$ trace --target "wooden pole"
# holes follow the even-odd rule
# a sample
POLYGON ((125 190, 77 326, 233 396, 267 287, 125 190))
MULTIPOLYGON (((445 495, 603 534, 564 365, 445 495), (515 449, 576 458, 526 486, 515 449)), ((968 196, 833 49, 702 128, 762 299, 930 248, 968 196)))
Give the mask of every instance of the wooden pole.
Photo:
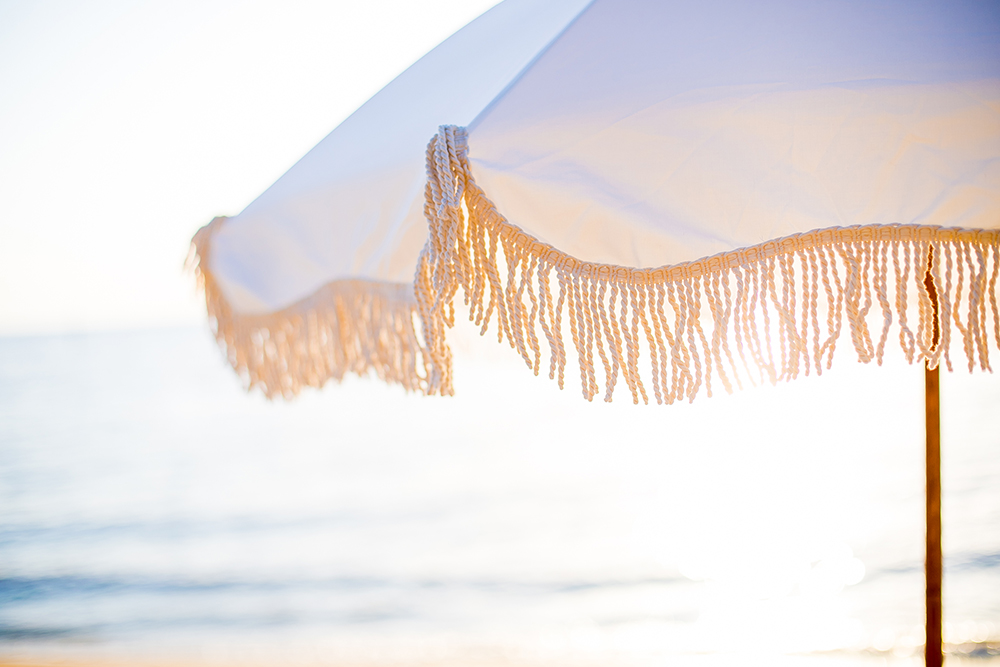
POLYGON ((925 591, 926 624, 925 631, 925 663, 927 667, 941 667, 943 661, 942 628, 942 582, 943 574, 942 559, 941 522, 940 430, 939 399, 939 368, 931 369, 925 365, 925 417, 926 439, 926 526, 925 591))
MULTIPOLYGON (((926 457, 926 540, 925 573, 925 667, 941 667, 943 663, 942 618, 942 586, 943 574, 941 504, 941 489, 939 367, 931 369, 929 362, 925 362, 925 425, 926 457)), ((932 276, 933 258, 933 247, 929 251, 924 283, 933 306, 933 320, 932 349, 936 349, 940 338, 937 293, 932 276)))

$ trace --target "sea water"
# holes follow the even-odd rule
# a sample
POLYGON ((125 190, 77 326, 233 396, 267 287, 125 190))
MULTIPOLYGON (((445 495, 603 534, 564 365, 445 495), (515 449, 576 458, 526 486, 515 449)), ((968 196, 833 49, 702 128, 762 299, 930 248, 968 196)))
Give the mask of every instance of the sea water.
MULTIPOLYGON (((200 328, 0 339, 0 658, 45 657, 223 664, 855 664, 919 664, 923 617, 923 370, 893 358, 882 367, 857 365, 848 346, 838 351, 833 370, 773 386, 757 377, 729 396, 719 384, 692 404, 634 406, 622 381, 611 405, 581 399, 572 366, 564 389, 524 367, 514 352, 486 339, 458 341, 455 398, 421 397, 367 378, 350 378, 286 402, 246 393, 208 333, 200 328)), ((1000 649, 1000 377, 959 368, 942 376, 946 640, 951 654, 991 659, 1000 649)))

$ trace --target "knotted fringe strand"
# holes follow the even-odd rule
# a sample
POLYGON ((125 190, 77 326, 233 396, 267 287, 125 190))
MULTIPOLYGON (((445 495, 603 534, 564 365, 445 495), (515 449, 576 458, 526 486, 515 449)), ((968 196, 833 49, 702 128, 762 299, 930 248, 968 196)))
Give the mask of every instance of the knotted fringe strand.
POLYGON ((415 289, 432 371, 428 379, 427 393, 451 394, 451 354, 444 334, 454 323, 454 297, 461 286, 470 317, 484 332, 495 322, 499 341, 506 339, 535 373, 540 373, 543 346, 548 347, 548 375, 563 387, 567 369, 566 334, 576 351, 583 394, 590 401, 602 391, 596 372, 602 369, 604 399, 610 402, 620 377, 635 402, 648 400, 647 382, 657 403, 691 400, 703 389, 709 397, 719 383, 729 392, 746 382, 775 382, 829 369, 844 327, 860 362, 882 362, 894 322, 898 328, 898 343, 909 363, 927 361, 932 368, 943 361, 950 371, 952 335, 957 332, 970 372, 976 365, 990 371, 989 346, 1000 347, 1000 323, 996 289, 1000 257, 1000 232, 914 225, 872 225, 816 230, 682 264, 646 269, 582 262, 530 236, 506 220, 476 184, 469 170, 465 130, 445 125, 428 145, 425 213, 431 230, 417 267, 415 289), (934 345, 934 305, 923 281, 929 269, 937 295, 940 341, 934 345), (641 356, 648 358, 641 374, 641 356))
POLYGON ((373 373, 384 381, 400 384, 408 390, 425 392, 427 388, 427 355, 416 334, 414 319, 416 307, 410 285, 358 280, 340 280, 330 282, 305 299, 280 311, 263 315, 244 315, 234 313, 208 267, 212 236, 227 218, 219 217, 198 231, 193 239, 188 264, 194 271, 204 294, 214 334, 232 366, 243 379, 248 390, 259 387, 268 398, 297 396, 303 387, 320 387, 331 379, 339 381, 348 373, 363 375, 373 373))

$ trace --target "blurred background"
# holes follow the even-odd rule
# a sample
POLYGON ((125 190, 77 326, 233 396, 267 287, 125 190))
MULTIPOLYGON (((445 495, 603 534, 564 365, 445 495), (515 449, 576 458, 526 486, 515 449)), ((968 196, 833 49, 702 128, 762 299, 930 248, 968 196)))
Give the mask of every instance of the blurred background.
MULTIPOLYGON (((61 2, 0 0, 0 363, 0 663, 273 665, 278 664, 789 664, 921 665, 923 609, 923 371, 892 356, 882 368, 858 365, 845 347, 828 374, 670 407, 592 404, 526 371, 512 352, 464 327, 456 329, 456 398, 424 398, 355 377, 286 403, 246 394, 213 341, 191 276, 181 269, 192 233, 216 215, 236 214, 359 105, 420 56, 492 5, 493 0, 346 3, 180 2, 61 2)), ((961 372, 942 374, 946 642, 951 664, 1000 661, 1000 380, 961 372)))

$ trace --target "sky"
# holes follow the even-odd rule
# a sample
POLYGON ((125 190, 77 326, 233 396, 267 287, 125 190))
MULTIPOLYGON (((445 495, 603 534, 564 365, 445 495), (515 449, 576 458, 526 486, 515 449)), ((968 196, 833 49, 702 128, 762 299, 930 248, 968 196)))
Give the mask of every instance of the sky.
POLYGON ((0 335, 25 335, 188 325, 204 322, 204 307, 183 264, 191 236, 215 216, 237 214, 346 117, 422 55, 495 4, 498 0, 384 0, 364 2, 193 0, 168 2, 104 0, 77 2, 46 0, 0 0, 0 161, 0 335))

